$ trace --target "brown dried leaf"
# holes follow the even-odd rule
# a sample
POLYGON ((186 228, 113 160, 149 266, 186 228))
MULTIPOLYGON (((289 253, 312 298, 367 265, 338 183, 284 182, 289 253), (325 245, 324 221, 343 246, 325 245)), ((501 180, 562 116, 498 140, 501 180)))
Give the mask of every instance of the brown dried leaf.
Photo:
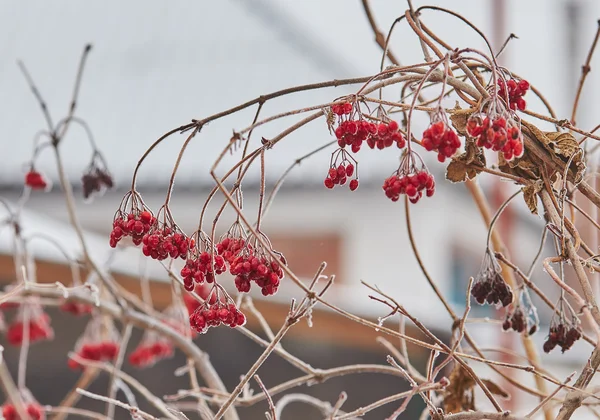
POLYGON ((466 151, 462 154, 451 161, 447 168, 446 175, 446 179, 454 183, 467 181, 465 180, 474 178, 482 171, 471 165, 475 165, 485 167, 486 163, 484 154, 481 148, 477 147, 473 140, 467 140, 465 147, 466 151))
MULTIPOLYGON (((583 152, 574 136, 568 132, 543 132, 532 124, 522 120, 522 125, 526 134, 536 140, 554 157, 561 160, 566 163, 572 158, 570 168, 572 172, 574 182, 580 182, 583 178, 586 167, 583 152)), ((552 178, 556 174, 550 174, 552 178)))
POLYGON ((506 399, 510 398, 510 394, 494 382, 490 380, 486 379, 481 379, 482 383, 484 383, 490 392, 495 395, 499 396, 506 399))
POLYGON ((537 194, 542 188, 541 183, 532 183, 522 188, 523 195, 525 202, 532 214, 537 214, 537 207, 538 199, 537 194))
POLYGON ((446 173, 446 179, 454 183, 464 182, 468 179, 472 179, 477 175, 476 170, 469 167, 461 155, 461 156, 455 159, 448 165, 446 173))
POLYGON ((465 109, 461 109, 457 101, 455 108, 449 110, 450 118, 452 124, 455 129, 459 135, 463 136, 467 136, 466 129, 467 121, 470 116, 476 110, 473 108, 465 109))
POLYGON ((457 413, 476 409, 475 408, 474 397, 474 389, 475 382, 459 364, 455 363, 449 378, 450 383, 445 389, 443 395, 443 408, 445 413, 457 413))

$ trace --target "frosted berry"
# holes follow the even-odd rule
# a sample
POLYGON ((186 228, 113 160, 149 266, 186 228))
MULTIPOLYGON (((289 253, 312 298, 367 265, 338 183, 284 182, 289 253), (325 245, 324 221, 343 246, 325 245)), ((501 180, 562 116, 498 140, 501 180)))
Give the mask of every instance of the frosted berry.
POLYGON ((530 85, 526 80, 521 80, 517 83, 513 78, 505 82, 501 77, 498 81, 498 94, 507 102, 510 109, 514 111, 518 110, 523 111, 526 107, 526 103, 523 97, 529 89, 530 85))
POLYGON ((422 161, 419 158, 417 163, 417 155, 413 153, 403 155, 399 168, 389 177, 384 182, 382 188, 386 196, 393 201, 398 201, 401 195, 406 195, 412 203, 417 203, 424 193, 429 197, 433 195, 435 190, 435 183, 433 175, 428 172, 422 161))
POLYGON ((444 162, 446 158, 449 158, 455 155, 461 144, 456 132, 449 127, 445 121, 439 121, 432 124, 424 131, 423 135, 422 144, 425 149, 429 151, 437 151, 439 161, 444 162))
POLYGON ((33 190, 37 190, 48 191, 51 187, 51 183, 45 178, 43 174, 33 169, 32 169, 26 173, 25 178, 25 185, 33 190))
POLYGON ((349 184, 350 191, 354 191, 358 186, 358 164, 354 158, 347 152, 341 148, 332 154, 329 171, 324 181, 325 188, 332 189, 337 185, 343 186, 348 182, 348 178, 351 178, 349 184))

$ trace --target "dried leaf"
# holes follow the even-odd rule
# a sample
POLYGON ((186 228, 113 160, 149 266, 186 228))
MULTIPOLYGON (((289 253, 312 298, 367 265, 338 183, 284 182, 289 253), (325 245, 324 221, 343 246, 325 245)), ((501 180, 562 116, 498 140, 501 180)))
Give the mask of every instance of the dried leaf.
POLYGON ((490 380, 486 379, 481 379, 482 383, 484 383, 490 392, 495 395, 499 396, 506 399, 510 398, 510 394, 494 382, 490 380))
POLYGON ((451 123, 459 135, 463 136, 467 135, 466 131, 466 127, 468 119, 473 112, 476 110, 472 108, 466 109, 461 109, 457 102, 455 107, 449 111, 451 123))
POLYGON ((541 183, 532 183, 522 188, 523 195, 525 202, 532 214, 537 214, 537 207, 538 199, 537 194, 542 188, 541 183))
POLYGON ((445 389, 443 393, 443 408, 445 413, 457 413, 476 409, 475 408, 474 397, 474 389, 475 382, 459 364, 455 363, 449 378, 450 383, 445 389))
POLYGON ((465 180, 475 178, 481 170, 472 165, 475 165, 485 167, 486 162, 484 152, 471 140, 467 140, 465 147, 466 151, 462 154, 451 161, 447 168, 446 175, 446 179, 454 183, 467 181, 465 180))
MULTIPOLYGON (((570 171, 572 172, 574 182, 580 182, 583 178, 586 167, 583 152, 574 136, 568 132, 543 132, 532 124, 522 121, 522 125, 526 134, 528 134, 533 139, 538 141, 555 159, 559 159, 566 163, 571 159, 570 171)), ((557 174, 550 174, 552 178, 557 174)))

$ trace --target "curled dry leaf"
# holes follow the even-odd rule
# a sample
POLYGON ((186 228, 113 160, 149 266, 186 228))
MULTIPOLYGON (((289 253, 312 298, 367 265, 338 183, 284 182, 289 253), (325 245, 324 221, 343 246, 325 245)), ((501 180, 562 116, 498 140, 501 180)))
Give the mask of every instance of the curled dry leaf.
POLYGON ((475 382, 459 364, 454 363, 454 367, 449 377, 450 383, 445 389, 443 393, 443 408, 445 413, 458 413, 464 411, 468 411, 475 410, 474 391, 475 382))
POLYGON ((477 147, 475 143, 472 139, 467 139, 465 145, 465 152, 452 160, 447 168, 446 175, 446 179, 452 182, 463 182, 469 179, 474 179, 481 170, 476 167, 485 167, 486 163, 485 156, 481 148, 477 147))
POLYGON ((532 214, 538 214, 537 209, 538 198, 537 194, 542 188, 542 182, 536 182, 526 186, 522 188, 523 195, 525 202, 532 214))
MULTIPOLYGON (((578 142, 572 134, 567 132, 543 132, 534 125, 525 121, 522 121, 523 132, 532 139, 537 141, 551 156, 557 163, 561 160, 564 165, 571 159, 570 169, 571 173, 569 177, 573 182, 577 183, 582 180, 586 168, 583 151, 579 146, 578 142)), ((552 179, 557 174, 550 174, 552 179)), ((537 166, 534 162, 530 162, 537 166)))
POLYGON ((459 135, 463 136, 467 135, 466 129, 467 121, 470 116, 476 110, 473 108, 463 109, 459 106, 457 102, 454 108, 449 110, 450 118, 452 125, 459 135))
POLYGON ((505 399, 509 399, 510 398, 510 394, 496 383, 488 379, 482 379, 482 381, 486 386, 491 393, 495 395, 499 396, 505 399))

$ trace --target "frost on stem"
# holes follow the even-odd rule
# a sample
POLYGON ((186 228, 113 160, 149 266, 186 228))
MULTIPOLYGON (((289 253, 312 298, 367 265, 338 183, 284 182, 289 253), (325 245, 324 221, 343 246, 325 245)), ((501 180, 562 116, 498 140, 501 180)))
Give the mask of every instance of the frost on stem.
POLYGON ((501 273, 501 268, 496 258, 487 247, 483 260, 480 271, 477 275, 474 283, 472 287, 471 294, 480 305, 486 303, 505 307, 512 303, 513 295, 511 288, 504 280, 501 273))

